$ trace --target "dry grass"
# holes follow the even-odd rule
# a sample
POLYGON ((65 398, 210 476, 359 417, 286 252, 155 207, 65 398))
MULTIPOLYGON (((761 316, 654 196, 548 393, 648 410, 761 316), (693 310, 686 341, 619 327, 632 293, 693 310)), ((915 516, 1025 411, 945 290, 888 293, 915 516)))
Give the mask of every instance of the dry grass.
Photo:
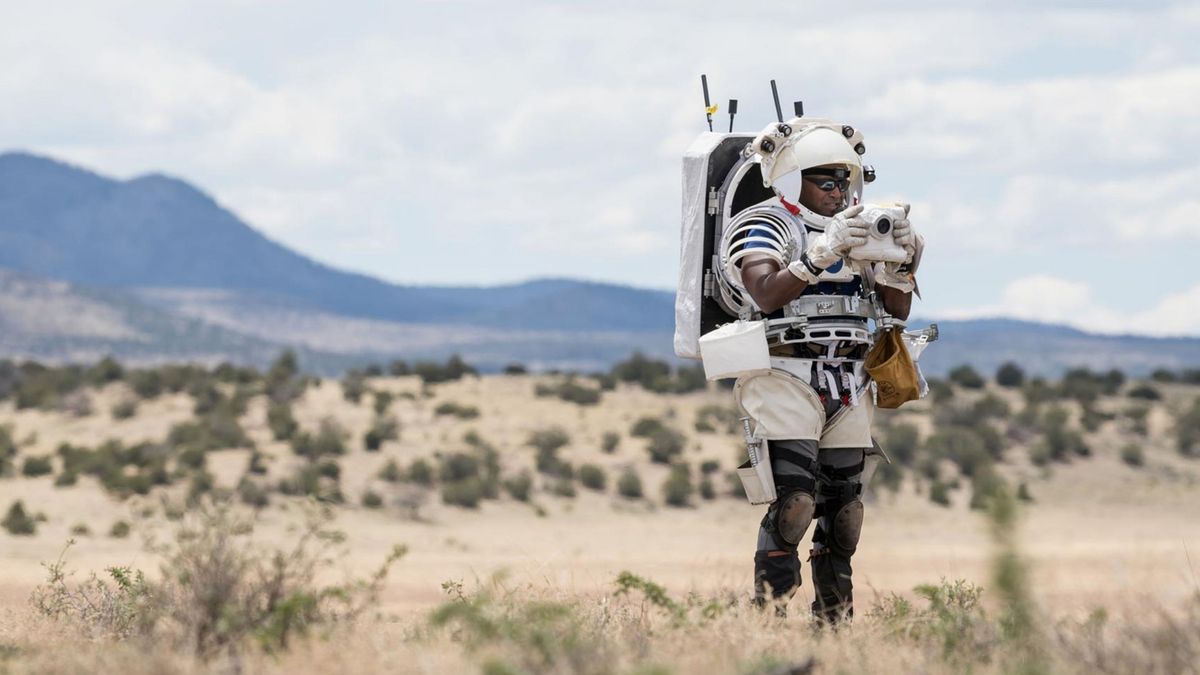
MULTIPOLYGON (((1196 389, 1164 387, 1168 399, 1149 408, 1141 469, 1123 464, 1120 419, 1086 436, 1094 456, 1040 469, 1023 460, 1026 440, 1010 439, 1003 474, 1028 485, 1035 502, 995 533, 980 514, 966 509, 970 488, 951 492, 951 509, 929 503, 927 485, 907 479, 899 492, 873 495, 855 568, 859 615, 851 627, 817 630, 804 617, 811 590, 807 577, 786 622, 763 616, 747 607, 753 539, 762 510, 724 496, 683 509, 664 508, 661 487, 672 468, 650 462, 646 439, 629 436, 640 417, 660 418, 686 435, 681 457, 695 466, 714 460, 724 473, 733 467, 739 442, 713 411, 729 407, 728 394, 720 390, 668 397, 623 384, 588 407, 535 394, 538 376, 465 378, 425 390, 415 377, 371 378, 367 386, 394 394, 388 411, 399 423, 400 435, 368 453, 359 441, 375 421, 371 395, 353 405, 335 381, 309 388, 292 406, 299 428, 313 433, 330 416, 347 431, 347 453, 337 458, 347 504, 333 511, 333 524, 348 535, 326 571, 306 577, 303 588, 327 588, 370 573, 399 541, 410 548, 373 604, 350 625, 337 620, 269 655, 258 646, 216 650, 203 658, 116 612, 101 613, 114 628, 81 632, 69 621, 42 616, 27 601, 76 524, 87 524, 95 536, 80 537, 68 561, 84 580, 92 570, 120 600, 119 583, 106 568, 145 569, 150 585, 163 582, 160 566, 172 557, 143 547, 140 535, 116 540, 105 535, 116 520, 133 521, 135 535, 172 530, 187 487, 181 484, 122 501, 104 493, 88 475, 72 487, 54 487, 52 476, 4 479, 5 496, 47 516, 34 537, 0 537, 0 672, 198 672, 775 673, 814 662, 812 672, 1123 672, 1194 673, 1200 658, 1200 523, 1195 519, 1197 464, 1179 457, 1172 444, 1172 410, 1190 401, 1196 389), (498 451, 503 476, 534 475, 528 503, 504 497, 468 511, 441 503, 437 492, 377 477, 389 460, 406 469, 416 460, 474 451, 467 431, 498 451), (531 432, 558 426, 570 437, 556 455, 575 466, 596 465, 610 477, 605 491, 581 490, 573 500, 554 495, 554 478, 536 474, 531 432), (643 478, 646 500, 619 498, 615 483, 628 466, 643 478), (435 413, 446 401, 479 409, 480 418, 465 420, 435 413), (356 506, 368 489, 384 497, 381 510, 356 506), (708 417, 712 431, 695 429, 697 419, 708 417)), ((126 443, 161 440, 173 424, 192 418, 192 398, 181 393, 141 402, 132 417, 114 421, 107 411, 130 394, 120 382, 90 392, 95 415, 0 407, 0 420, 20 442, 18 459, 52 453, 61 441, 92 447, 111 437, 126 443)), ((254 397, 240 421, 267 469, 258 479, 271 486, 304 462, 268 427, 266 398, 254 397)), ((272 494, 269 506, 253 514, 256 540, 269 548, 292 548, 303 499, 272 494)), ((222 449, 206 454, 217 488, 233 489, 247 470, 250 449, 222 449)), ((933 426, 926 401, 895 416, 928 436, 933 426)), ((92 600, 109 609, 122 607, 101 593, 92 600)), ((992 390, 1020 409, 1018 395, 992 390)), ((1101 409, 1118 410, 1124 401, 1102 401, 1101 409)), ((714 475, 717 491, 726 492, 723 473, 714 475)))

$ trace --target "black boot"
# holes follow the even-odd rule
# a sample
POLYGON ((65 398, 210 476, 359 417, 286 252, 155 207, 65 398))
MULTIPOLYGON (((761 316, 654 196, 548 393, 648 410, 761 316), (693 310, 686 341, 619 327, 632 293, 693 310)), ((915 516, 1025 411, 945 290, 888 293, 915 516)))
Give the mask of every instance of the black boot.
POLYGON ((799 557, 794 550, 786 555, 768 556, 768 551, 757 551, 754 558, 755 605, 764 609, 769 603, 775 607, 776 614, 782 617, 786 616, 786 604, 801 584, 799 557))
POLYGON ((815 599, 812 605, 812 611, 815 618, 823 623, 834 624, 853 617, 853 603, 850 558, 841 556, 829 549, 818 552, 814 552, 810 558, 811 573, 813 578, 815 599))

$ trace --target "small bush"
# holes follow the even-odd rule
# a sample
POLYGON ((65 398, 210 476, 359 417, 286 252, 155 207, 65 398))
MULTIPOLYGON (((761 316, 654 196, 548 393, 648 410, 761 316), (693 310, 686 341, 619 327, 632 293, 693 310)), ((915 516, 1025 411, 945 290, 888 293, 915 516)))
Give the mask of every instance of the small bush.
POLYGON ((655 433, 666 428, 666 426, 661 419, 650 417, 641 417, 632 426, 630 432, 630 436, 634 437, 649 438, 655 433))
POLYGON ((381 480, 391 483, 396 483, 401 481, 404 477, 404 473, 394 459, 389 459, 376 475, 381 480))
POLYGON ((1024 372, 1017 364, 1010 362, 1006 362, 998 368, 995 378, 997 384, 1003 387, 1012 388, 1019 388, 1024 384, 1025 378, 1024 372))
POLYGON ((357 405, 367 391, 366 379, 364 373, 356 369, 350 369, 345 375, 341 382, 343 396, 345 400, 357 405))
POLYGON ((299 426, 294 417, 290 403, 271 401, 268 407, 267 420, 274 439, 278 441, 284 441, 291 440, 298 430, 299 426))
POLYGON ((461 405, 455 402, 445 402, 436 406, 435 414, 439 416, 453 416, 462 419, 474 419, 479 417, 480 413, 478 407, 461 405))
POLYGON ((239 481, 236 490, 238 497, 242 503, 257 508, 263 508, 269 504, 269 493, 267 489, 247 476, 243 476, 239 481))
POLYGON ((205 663, 218 656, 236 658, 255 643, 268 654, 287 649, 290 644, 316 628, 328 627, 338 620, 350 621, 375 604, 389 567, 406 551, 396 546, 380 568, 368 579, 351 579, 341 585, 324 586, 317 582, 334 558, 345 554, 336 547, 342 536, 326 526, 333 515, 311 512, 307 525, 284 550, 265 549, 252 539, 251 523, 238 519, 226 508, 204 508, 182 524, 172 541, 153 550, 163 559, 161 580, 152 582, 140 571, 116 567, 107 569, 109 581, 93 574, 88 581, 68 586, 64 555, 48 567, 49 579, 33 593, 33 606, 47 618, 68 622, 89 638, 142 638, 145 644, 166 644, 173 652, 193 654, 205 663))
POLYGON ((699 484, 698 489, 701 498, 707 501, 715 499, 716 495, 715 488, 710 477, 706 475, 701 480, 699 484))
POLYGON ((980 389, 984 387, 985 382, 982 376, 969 365, 964 364, 951 370, 948 376, 949 380, 957 385, 967 389, 980 389))
POLYGON ((16 500, 10 506, 3 520, 0 520, 0 525, 13 536, 33 536, 36 532, 36 520, 27 513, 22 500, 16 500))
POLYGON ((413 365, 412 372, 421 377, 425 384, 433 384, 461 379, 464 376, 477 374, 476 369, 465 363, 459 355, 452 355, 445 364, 428 361, 419 362, 413 365))
POLYGON ((1147 384, 1142 384, 1130 389, 1127 395, 1131 398, 1149 401, 1160 401, 1162 397, 1157 388, 1147 384))
POLYGON ((1180 414, 1177 418, 1175 432, 1178 450, 1184 457, 1200 457, 1200 397, 1197 397, 1189 408, 1180 414))
POLYGON ((668 427, 664 427, 654 432, 647 447, 652 462, 666 464, 672 462, 674 458, 683 452, 685 442, 685 438, 682 433, 668 427))
POLYGON ((434 474, 432 466, 427 460, 419 458, 413 461, 409 468, 407 475, 409 481, 419 485, 428 486, 432 486, 434 479, 434 474))
POLYGON ((483 488, 481 483, 476 477, 444 483, 442 489, 442 499, 445 504, 473 509, 477 507, 483 496, 483 488))
POLYGON ((41 455, 39 456, 30 456, 26 458, 22 466, 22 474, 27 477, 38 477, 51 474, 53 471, 52 459, 50 455, 41 455))
POLYGON ((919 430, 915 425, 907 423, 899 423, 890 427, 887 431, 883 448, 892 460, 903 465, 909 465, 915 457, 919 440, 919 430))
POLYGON ((945 483, 939 480, 934 480, 930 485, 929 496, 930 500, 936 504, 947 507, 951 505, 949 494, 949 486, 945 483))
POLYGON ((376 509, 383 507, 383 497, 373 490, 368 490, 363 493, 361 503, 365 508, 376 509))
POLYGON ((364 435, 364 449, 369 452, 376 452, 381 448, 383 441, 396 440, 399 438, 399 425, 395 418, 390 416, 385 417, 381 416, 377 416, 373 422, 371 427, 364 435))
POLYGON ((113 419, 118 420, 130 419, 136 414, 138 402, 136 398, 123 398, 113 405, 110 412, 113 419))
POLYGON ((91 531, 88 525, 85 523, 80 522, 71 526, 70 533, 73 536, 91 536, 91 531))
POLYGON ((667 505, 675 507, 684 507, 689 506, 694 490, 692 483, 690 466, 686 463, 677 463, 672 466, 667 479, 664 483, 662 489, 664 500, 667 505))
POLYGON ((634 468, 631 466, 624 469, 617 483, 617 491, 620 496, 631 499, 639 499, 643 497, 643 488, 641 479, 634 468))
POLYGON ((601 446, 602 451, 608 454, 614 453, 618 447, 620 440, 620 436, 618 432, 608 431, 603 434, 601 446))
POLYGON ((583 464, 579 469, 579 479, 582 485, 586 488, 597 491, 605 491, 607 482, 607 476, 603 468, 594 464, 583 464))
POLYGON ((395 399, 395 395, 392 392, 384 390, 379 390, 374 392, 373 405, 373 409, 377 417, 381 417, 385 415, 395 399))
POLYGON ((347 434, 342 426, 335 419, 327 417, 321 421, 318 431, 315 435, 307 432, 297 433, 292 439, 292 448, 295 453, 312 461, 328 456, 339 456, 347 453, 344 440, 347 434))
POLYGON ((126 520, 119 520, 114 522, 109 531, 109 536, 113 538, 124 538, 128 537, 131 531, 131 526, 126 520))
POLYGON ((503 486, 507 493, 516 501, 525 502, 529 500, 533 482, 531 477, 528 471, 523 471, 517 475, 504 480, 503 486))
POLYGON ((1141 446, 1135 443, 1128 443, 1121 448, 1120 455, 1122 462, 1131 467, 1140 467, 1144 465, 1145 461, 1144 452, 1141 446))
POLYGON ((535 386, 535 395, 539 397, 555 397, 565 401, 585 406, 598 404, 602 395, 599 389, 581 385, 572 377, 568 377, 564 381, 552 384, 540 383, 535 386))

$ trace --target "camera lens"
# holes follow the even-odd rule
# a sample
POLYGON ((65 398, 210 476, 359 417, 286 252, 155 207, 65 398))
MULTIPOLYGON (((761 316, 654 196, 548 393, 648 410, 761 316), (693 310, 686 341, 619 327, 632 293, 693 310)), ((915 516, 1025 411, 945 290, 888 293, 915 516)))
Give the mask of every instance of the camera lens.
POLYGON ((882 217, 876 221, 876 230, 881 235, 886 235, 890 231, 892 224, 889 218, 885 217, 882 217))

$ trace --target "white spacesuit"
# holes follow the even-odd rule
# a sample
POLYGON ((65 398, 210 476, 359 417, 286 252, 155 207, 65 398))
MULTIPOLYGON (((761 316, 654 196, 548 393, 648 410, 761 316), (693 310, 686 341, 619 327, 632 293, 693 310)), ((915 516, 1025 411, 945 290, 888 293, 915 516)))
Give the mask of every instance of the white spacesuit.
MULTIPOLYGON (((863 363, 879 328, 903 327, 924 242, 908 224, 908 205, 868 206, 861 203, 864 183, 873 180, 875 172, 861 164, 862 135, 850 127, 819 119, 796 118, 770 126, 748 143, 719 192, 710 188, 709 211, 719 236, 713 235, 711 274, 706 274, 704 288, 720 307, 739 320, 705 332, 695 340, 709 378, 737 377, 733 393, 743 414, 750 460, 738 470, 751 502, 771 504, 760 525, 754 567, 756 602, 782 607, 800 585, 799 543, 815 519, 810 557, 815 595, 813 614, 831 622, 852 613, 851 558, 856 549, 863 520, 862 490, 882 452, 872 440, 873 392, 863 363), (755 174, 770 191, 755 194, 736 185, 755 174)), ((681 297, 677 298, 677 352, 686 357, 690 326, 681 268, 681 297)), ((685 196, 683 265, 689 264, 688 204, 685 196)), ((689 170, 685 156, 685 188, 689 170)))

